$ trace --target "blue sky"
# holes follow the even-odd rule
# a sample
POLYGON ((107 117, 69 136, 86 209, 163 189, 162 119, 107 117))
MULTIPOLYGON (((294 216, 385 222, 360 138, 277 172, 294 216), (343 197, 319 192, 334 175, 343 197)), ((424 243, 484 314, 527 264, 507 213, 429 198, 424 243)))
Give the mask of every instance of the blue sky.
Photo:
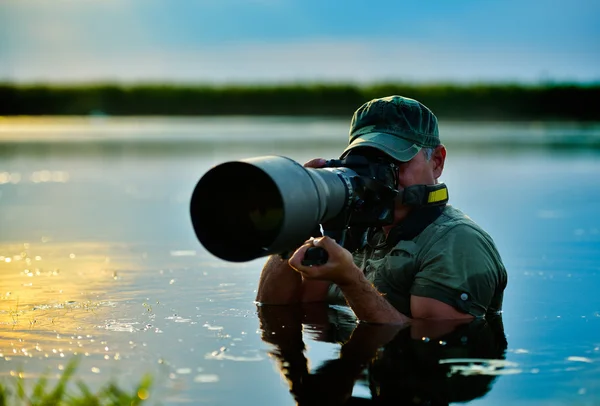
POLYGON ((600 0, 411 0, 335 0, 171 0, 90 0, 18 1, 0 0, 0 80, 25 82, 40 81, 67 82, 92 81, 142 82, 153 81, 218 83, 231 82, 347 81, 372 82, 387 80, 415 82, 539 81, 600 81, 600 0))

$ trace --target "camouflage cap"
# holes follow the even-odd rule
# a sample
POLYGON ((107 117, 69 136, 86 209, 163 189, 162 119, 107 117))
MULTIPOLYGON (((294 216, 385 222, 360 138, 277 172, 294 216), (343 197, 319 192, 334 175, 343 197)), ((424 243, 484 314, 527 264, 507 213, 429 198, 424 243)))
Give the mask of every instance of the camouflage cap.
POLYGON ((396 95, 372 100, 362 105, 354 114, 351 122, 349 144, 342 154, 342 158, 352 149, 360 147, 370 147, 378 149, 398 161, 405 162, 410 160, 423 148, 434 148, 440 144, 437 118, 426 106, 416 100, 396 95))

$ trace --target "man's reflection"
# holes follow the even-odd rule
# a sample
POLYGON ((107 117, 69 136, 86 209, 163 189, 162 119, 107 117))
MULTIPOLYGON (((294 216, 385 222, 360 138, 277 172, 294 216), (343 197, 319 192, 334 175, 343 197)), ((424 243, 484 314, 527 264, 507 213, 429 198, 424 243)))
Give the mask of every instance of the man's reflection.
POLYGON ((298 405, 342 405, 375 404, 446 405, 452 402, 465 402, 485 395, 490 389, 496 377, 493 373, 479 373, 469 374, 455 373, 453 369, 459 362, 463 368, 469 364, 465 359, 471 359, 475 362, 488 359, 504 359, 507 345, 500 316, 470 321, 431 322, 419 321, 408 327, 361 323, 357 325, 352 317, 343 311, 320 304, 299 306, 259 306, 258 311, 264 340, 274 346, 272 353, 289 384, 290 391, 298 405), (326 361, 310 372, 304 352, 303 327, 311 339, 341 343, 339 358, 326 361), (357 384, 369 387, 371 399, 352 397, 353 388, 357 384))

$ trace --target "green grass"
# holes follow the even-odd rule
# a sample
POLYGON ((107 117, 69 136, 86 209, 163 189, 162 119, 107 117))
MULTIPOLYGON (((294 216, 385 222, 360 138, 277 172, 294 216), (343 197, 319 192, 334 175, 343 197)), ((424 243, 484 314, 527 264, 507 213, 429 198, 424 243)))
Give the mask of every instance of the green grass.
POLYGON ((79 357, 71 360, 65 368, 57 383, 53 385, 50 384, 47 374, 43 375, 36 381, 30 390, 26 384, 26 380, 23 373, 19 373, 12 379, 8 378, 0 382, 0 406, 9 405, 48 406, 105 406, 140 405, 149 399, 152 379, 149 375, 145 375, 135 389, 128 391, 121 389, 113 382, 108 383, 95 392, 80 380, 74 381, 74 375, 79 363, 79 357))

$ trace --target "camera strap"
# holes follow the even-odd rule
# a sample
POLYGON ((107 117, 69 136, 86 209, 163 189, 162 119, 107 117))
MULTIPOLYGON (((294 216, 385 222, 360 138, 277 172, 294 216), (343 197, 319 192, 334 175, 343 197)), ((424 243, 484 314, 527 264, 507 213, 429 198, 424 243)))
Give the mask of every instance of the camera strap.
POLYGON ((447 186, 443 183, 431 185, 415 185, 407 187, 397 193, 395 200, 404 205, 415 207, 427 207, 442 206, 446 204, 449 198, 447 186))
POLYGON ((413 185, 402 190, 396 198, 403 204, 414 207, 405 219, 390 230, 385 242, 385 246, 394 246, 401 240, 410 240, 414 238, 441 215, 448 201, 448 193, 447 186, 443 183, 432 185, 413 185))
POLYGON ((444 211, 445 205, 436 205, 438 206, 419 207, 411 211, 405 219, 391 229, 386 239, 385 246, 392 247, 402 240, 412 240, 439 217, 442 213, 444 211))

